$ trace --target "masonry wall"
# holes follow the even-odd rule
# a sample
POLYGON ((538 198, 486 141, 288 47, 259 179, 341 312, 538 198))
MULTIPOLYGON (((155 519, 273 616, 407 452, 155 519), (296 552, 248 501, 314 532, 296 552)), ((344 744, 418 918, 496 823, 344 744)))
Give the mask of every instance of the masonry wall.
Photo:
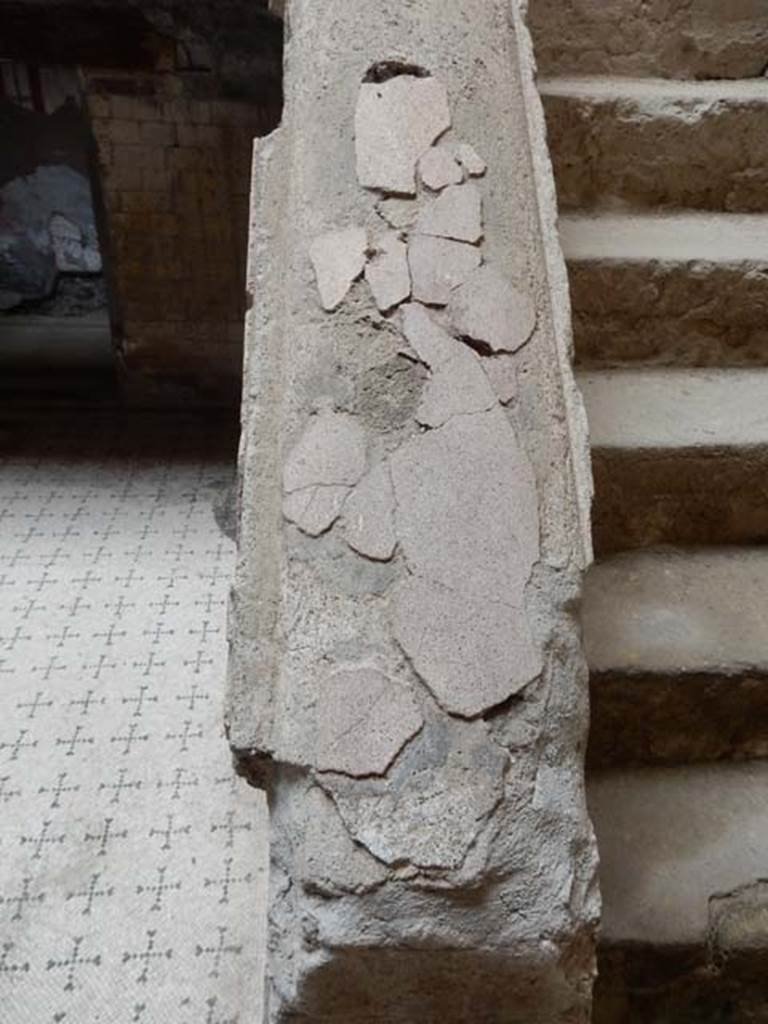
POLYGON ((168 398, 168 394, 217 400, 233 399, 239 391, 252 139, 270 131, 280 117, 276 102, 267 98, 264 103, 200 96, 199 78, 160 73, 122 74, 86 71, 85 88, 101 175, 102 199, 109 241, 116 343, 129 389, 148 397, 168 398))

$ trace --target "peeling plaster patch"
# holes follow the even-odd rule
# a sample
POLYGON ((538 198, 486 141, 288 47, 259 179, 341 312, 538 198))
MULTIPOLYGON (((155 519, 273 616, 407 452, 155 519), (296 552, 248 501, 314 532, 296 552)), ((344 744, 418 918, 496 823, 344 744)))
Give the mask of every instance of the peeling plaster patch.
POLYGON ((303 827, 304 842, 300 848, 300 866, 302 882, 306 888, 329 895, 337 895, 343 892, 362 893, 374 889, 386 880, 386 871, 383 865, 358 844, 353 842, 333 802, 320 787, 315 787, 307 796, 307 811, 303 827))
POLYGON ((415 195, 415 169, 418 159, 451 125, 446 87, 435 78, 400 75, 381 83, 364 83, 360 88, 355 117, 355 137, 358 179, 362 186, 403 195, 415 195))
POLYGON ((457 342, 453 339, 437 324, 423 307, 414 303, 409 303, 403 310, 403 333, 413 350, 424 364, 435 369, 447 362, 451 355, 453 348, 457 347, 457 342))
POLYGON ((480 265, 482 257, 478 247, 465 243, 423 235, 415 235, 409 240, 408 257, 412 280, 412 293, 414 298, 429 305, 447 305, 452 290, 464 282, 480 265))
POLYGON ((294 523, 306 534, 313 537, 319 536, 332 526, 340 514, 345 500, 349 492, 349 488, 342 486, 314 485, 285 496, 283 504, 283 512, 286 519, 294 523))
POLYGON ((424 207, 416 221, 415 229, 418 233, 472 243, 478 243, 483 236, 481 195, 478 189, 473 183, 462 185, 455 185, 448 188, 424 207))
POLYGON ((454 326, 459 333, 485 345, 495 352, 514 352, 520 348, 530 339, 536 324, 536 309, 529 296, 510 282, 494 267, 487 265, 477 270, 459 287, 450 295, 449 314, 454 326))
POLYGON ((499 401, 505 405, 517 398, 518 385, 515 360, 509 355, 503 353, 498 355, 483 359, 482 364, 484 370, 499 401))
POLYGON ((376 211, 383 220, 392 227, 398 230, 407 229, 412 225, 418 214, 418 207, 412 199, 389 197, 376 202, 376 211))
POLYGON ((455 154, 456 158, 465 170, 470 176, 477 177, 482 176, 487 171, 487 166, 484 160, 480 157, 472 146, 466 143, 461 143, 456 146, 455 154))
POLYGON ((445 426, 410 441, 390 457, 396 501, 396 535, 411 572, 395 590, 395 632, 399 642, 440 704, 451 713, 474 717, 523 689, 541 670, 540 656, 527 625, 523 591, 539 555, 539 525, 535 482, 531 466, 504 414, 496 407, 488 412, 453 418, 445 426))
POLYGON ((426 187, 433 191, 439 191, 448 186, 460 184, 463 180, 462 168, 448 148, 444 147, 433 147, 424 154, 419 163, 419 172, 421 180, 426 187))
POLYGON ((365 266, 367 249, 367 236, 364 229, 353 227, 338 231, 329 232, 315 239, 310 246, 309 254, 314 268, 323 308, 331 313, 341 304, 353 283, 363 272, 365 266))
POLYGON ((286 461, 283 474, 284 499, 283 510, 285 517, 311 536, 316 536, 328 529, 338 517, 349 490, 364 474, 366 466, 366 444, 364 432, 352 416, 327 411, 313 419, 286 461))
POLYGON ((373 294, 377 306, 381 312, 387 312, 407 299, 411 292, 411 282, 407 256, 407 246, 395 232, 389 232, 378 242, 376 253, 368 263, 365 269, 365 276, 373 294))
POLYGON ((405 336, 421 360, 432 368, 433 374, 423 393, 421 402, 416 412, 416 420, 426 426, 437 427, 448 421, 452 416, 488 410, 495 405, 496 399, 477 355, 440 328, 422 307, 411 303, 404 312, 403 327, 405 336))
POLYGON ((501 798, 505 760, 503 752, 489 743, 484 723, 456 723, 445 738, 440 763, 409 772, 404 786, 399 779, 372 783, 369 792, 335 789, 333 796, 351 835, 381 861, 389 864, 408 863, 424 869, 457 869, 462 865, 481 828, 501 798))
POLYGON ((406 688, 370 666, 354 666, 334 672, 323 686, 317 706, 317 742, 314 760, 317 770, 338 772, 356 777, 383 774, 407 741, 421 729, 423 720, 417 704, 406 688))
POLYGON ((376 561, 387 561, 393 557, 396 546, 396 538, 394 530, 394 497, 389 470, 384 462, 373 468, 359 483, 348 497, 343 510, 342 531, 347 544, 356 552, 376 561))

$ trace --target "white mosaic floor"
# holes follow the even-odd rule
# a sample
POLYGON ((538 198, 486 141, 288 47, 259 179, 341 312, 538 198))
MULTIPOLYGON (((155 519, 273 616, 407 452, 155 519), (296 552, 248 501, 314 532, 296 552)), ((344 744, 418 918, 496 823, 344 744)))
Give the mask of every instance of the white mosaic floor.
POLYGON ((96 421, 52 431, 53 441, 0 457, 0 1021, 12 1024, 259 1024, 261 956, 257 923, 265 883, 263 811, 260 795, 235 777, 221 726, 225 659, 225 601, 235 546, 217 528, 211 509, 215 488, 231 470, 212 445, 196 443, 171 420, 150 425, 147 444, 96 421))

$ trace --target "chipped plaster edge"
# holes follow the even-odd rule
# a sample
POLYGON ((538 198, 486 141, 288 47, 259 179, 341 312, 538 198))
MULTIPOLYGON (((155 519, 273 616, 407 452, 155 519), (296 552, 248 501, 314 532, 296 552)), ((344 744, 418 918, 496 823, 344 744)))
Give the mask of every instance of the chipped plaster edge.
POLYGON ((562 399, 566 414, 571 466, 579 528, 578 566, 585 571, 594 560, 591 536, 591 509, 593 490, 588 424, 583 400, 576 383, 573 367, 573 339, 570 294, 567 271, 557 226, 558 210, 554 174, 548 143, 543 107, 535 81, 536 65, 532 39, 526 20, 528 9, 527 0, 510 0, 518 57, 534 184, 545 274, 551 298, 551 309, 562 399))
POLYGON ((283 293, 275 287, 273 262, 266 258, 271 249, 273 216, 264 216, 271 198, 279 209, 285 202, 291 188, 275 189, 275 182, 281 178, 274 165, 284 160, 286 127, 284 123, 267 136, 254 140, 246 281, 250 304, 245 316, 241 432, 238 455, 239 499, 239 532, 235 573, 230 592, 228 620, 229 649, 225 719, 230 746, 237 753, 270 749, 279 658, 272 644, 265 645, 264 638, 274 636, 281 599, 282 517, 281 452, 279 440, 280 392, 283 376, 283 345, 274 332, 282 333, 283 317, 276 315, 274 297, 283 293), (256 667, 261 672, 255 686, 252 674, 256 667), (255 577, 260 581, 257 589, 249 585, 255 577), (251 500, 257 490, 261 500, 251 500))

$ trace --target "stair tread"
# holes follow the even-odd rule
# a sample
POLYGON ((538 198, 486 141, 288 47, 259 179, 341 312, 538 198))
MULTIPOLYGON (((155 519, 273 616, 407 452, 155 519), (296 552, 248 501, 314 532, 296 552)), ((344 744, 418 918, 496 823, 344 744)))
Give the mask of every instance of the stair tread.
POLYGON ((710 928, 711 896, 732 893, 765 877, 768 825, 768 763, 739 765, 698 766, 600 773, 588 782, 588 800, 601 854, 600 880, 603 899, 602 937, 606 943, 642 942, 657 946, 697 946, 706 943, 710 928))
POLYGON ((621 554, 594 565, 587 576, 582 613, 588 662, 593 672, 667 674, 768 672, 768 549, 752 547, 720 549, 657 549, 621 554))
POLYGON ((538 79, 537 86, 541 95, 612 101, 626 99, 641 101, 725 101, 768 102, 768 79, 737 79, 689 80, 662 78, 642 78, 613 75, 575 75, 567 76, 542 77, 538 79))
POLYGON ((768 263, 768 214, 740 214, 695 212, 667 214, 611 214, 562 216, 559 221, 560 239, 566 259, 573 261, 598 261, 644 262, 651 260, 674 263, 704 261, 720 264, 745 263, 768 263))
POLYGON ((751 447, 768 445, 768 369, 703 369, 654 368, 587 371, 577 375, 585 403, 593 448, 653 449, 751 447))

